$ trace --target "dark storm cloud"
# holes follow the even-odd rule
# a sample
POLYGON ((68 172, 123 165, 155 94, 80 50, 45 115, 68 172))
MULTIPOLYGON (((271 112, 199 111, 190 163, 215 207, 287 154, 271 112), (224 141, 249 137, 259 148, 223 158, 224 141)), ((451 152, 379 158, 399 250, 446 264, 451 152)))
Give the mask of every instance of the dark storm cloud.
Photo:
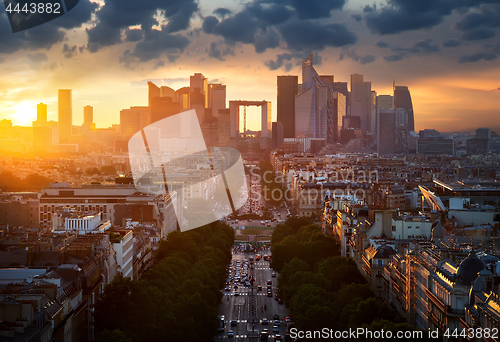
POLYGON ((213 15, 214 14, 222 18, 224 18, 232 14, 232 11, 230 9, 219 7, 213 11, 213 15))
MULTIPOLYGON (((302 19, 314 19, 330 17, 331 11, 342 9, 346 0, 312 0, 308 1, 298 0, 255 0, 246 4, 242 10, 229 16, 227 11, 217 9, 213 15, 205 17, 201 27, 206 34, 213 34, 224 38, 227 44, 241 43, 254 45, 256 52, 261 53, 267 49, 280 46, 280 41, 285 41, 291 50, 298 51, 305 49, 322 49, 328 46, 337 47, 355 43, 358 38, 343 25, 339 24, 324 24, 311 20, 298 20, 302 19), (216 16, 224 18, 220 19, 216 16)), ((362 18, 355 15, 355 20, 362 18)))
POLYGON ((284 22, 288 20, 292 15, 292 11, 285 6, 281 4, 274 4, 264 7, 259 3, 255 2, 247 7, 247 11, 254 17, 268 25, 276 25, 284 22))
POLYGON ((362 16, 358 14, 353 14, 355 15, 351 15, 351 18, 358 22, 361 22, 362 20, 362 16))
POLYGON ((71 29, 80 27, 85 23, 91 19, 91 16, 98 6, 88 0, 80 0, 78 7, 64 15, 54 20, 37 27, 13 34, 6 15, 0 15, 0 32, 4 33, 0 42, 0 53, 13 53, 19 50, 26 50, 49 49, 55 44, 62 42, 65 37, 65 32, 59 29, 71 29))
POLYGON ((448 39, 442 43, 442 46, 447 48, 452 47, 456 47, 461 45, 461 42, 455 39, 448 39))
POLYGON ((166 53, 167 59, 172 62, 179 58, 183 51, 190 43, 189 39, 179 34, 171 34, 165 31, 159 31, 153 30, 146 34, 144 39, 136 44, 133 50, 126 50, 119 59, 120 63, 122 63, 127 67, 131 67, 136 63, 149 61, 155 59, 160 58, 163 53, 166 53))
POLYGON ((405 53, 401 53, 392 55, 388 56, 384 56, 386 57, 382 58, 388 62, 394 62, 399 61, 406 57, 408 55, 405 53))
POLYGON ((258 26, 258 20, 253 17, 248 11, 243 11, 232 16, 220 21, 215 16, 209 16, 205 18, 202 27, 205 33, 209 33, 221 36, 230 43, 238 42, 252 44, 255 42, 255 36, 258 26))
POLYGON ((479 27, 480 28, 475 28, 466 32, 462 35, 462 39, 465 40, 469 41, 478 40, 488 39, 494 37, 496 33, 495 34, 495 30, 487 28, 479 27))
POLYGON ((71 47, 67 44, 65 43, 63 47, 62 53, 64 54, 65 58, 71 58, 77 54, 77 46, 75 45, 71 47))
POLYGON ((255 50, 257 53, 261 53, 265 52, 267 48, 277 48, 280 44, 280 36, 275 29, 269 27, 263 32, 258 33, 255 37, 255 50))
POLYGON ((376 60, 375 56, 371 55, 358 55, 354 48, 346 49, 348 48, 343 48, 342 51, 339 56, 339 60, 343 60, 346 57, 348 57, 355 61, 360 63, 361 64, 367 64, 372 62, 376 60))
POLYGON ((378 41, 375 45, 381 48, 387 48, 389 47, 388 43, 387 43, 383 41, 378 41))
MULTIPOLYGON (((106 0, 105 4, 96 14, 99 23, 94 27, 87 30, 89 43, 88 47, 91 52, 95 52, 104 47, 113 45, 121 42, 121 29, 127 29, 129 26, 140 25, 145 35, 149 34, 152 27, 158 23, 154 17, 158 10, 162 12, 169 23, 161 30, 171 34, 188 28, 190 19, 194 13, 198 11, 198 4, 193 0, 143 0, 140 2, 133 0, 106 0)), ((177 41, 180 39, 174 34, 169 37, 162 35, 163 41, 159 41, 158 45, 163 46, 164 40, 177 41)), ((144 45, 149 45, 145 37, 144 45)))
POLYGON ((366 17, 367 25, 373 33, 377 33, 383 35, 400 33, 405 31, 422 29, 423 28, 430 28, 442 22, 444 17, 450 15, 454 9, 459 9, 467 7, 476 7, 482 4, 499 2, 496 0, 425 0, 421 1, 409 0, 390 0, 387 4, 378 11, 371 9, 373 11, 367 11, 366 17))
POLYGON ((98 4, 90 2, 89 0, 80 0, 76 8, 61 16, 54 20, 53 23, 55 25, 67 29, 71 29, 81 27, 83 23, 85 23, 91 20, 92 13, 99 7, 98 4))
POLYGON ((428 38, 430 39, 428 39, 412 42, 410 47, 393 47, 391 50, 395 52, 405 53, 424 54, 436 52, 440 51, 440 47, 436 44, 432 44, 432 39, 428 38))
POLYGON ((210 48, 205 49, 208 54, 210 58, 214 58, 223 61, 225 60, 224 56, 229 55, 235 56, 233 55, 235 55, 234 51, 235 50, 228 46, 222 46, 225 44, 220 44, 220 46, 215 42, 211 42, 210 47, 210 48))
POLYGON ((291 5, 293 6, 296 11, 299 18, 302 19, 309 19, 328 18, 332 10, 337 10, 342 9, 345 3, 345 0, 306 0, 308 1, 300 0, 290 0, 291 5))
POLYGON ((465 31, 480 27, 487 27, 494 28, 500 26, 500 5, 482 5, 480 8, 480 12, 471 13, 466 15, 460 20, 456 22, 454 27, 461 31, 465 31))
POLYGON ((480 52, 482 53, 478 53, 471 55, 463 56, 459 58, 458 62, 461 63, 466 63, 477 62, 481 60, 490 61, 496 60, 498 56, 494 53, 490 53, 480 52))
POLYGON ((127 29, 125 32, 125 41, 130 42, 136 42, 142 40, 142 39, 144 36, 143 31, 139 29, 127 29))
POLYGON ((425 39, 427 40, 418 41, 413 43, 412 51, 410 52, 422 52, 424 53, 437 52, 441 49, 438 47, 440 46, 431 44, 432 40, 433 39, 425 39))
POLYGON ((369 5, 365 5, 364 9, 363 7, 363 12, 366 13, 370 13, 374 12, 374 9, 369 5))
POLYGON ((322 50, 326 47, 340 47, 356 43, 357 37, 343 25, 339 24, 331 24, 323 25, 317 22, 307 21, 291 20, 279 28, 283 39, 291 50, 300 51, 322 50))
POLYGON ((268 60, 263 63, 271 70, 276 70, 282 67, 285 63, 285 61, 291 61, 293 57, 293 55, 289 53, 286 53, 278 55, 275 61, 273 60, 268 60))

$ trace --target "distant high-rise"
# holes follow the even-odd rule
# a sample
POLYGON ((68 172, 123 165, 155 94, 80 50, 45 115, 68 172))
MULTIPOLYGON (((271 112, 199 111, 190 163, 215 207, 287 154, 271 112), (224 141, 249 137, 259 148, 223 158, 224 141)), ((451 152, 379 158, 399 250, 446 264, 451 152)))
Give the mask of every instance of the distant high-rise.
POLYGON ((121 135, 127 138, 131 136, 145 127, 149 125, 149 107, 137 106, 129 109, 124 109, 120 111, 120 131, 121 135))
POLYGON ((342 127, 342 120, 346 113, 346 96, 338 91, 335 91, 332 96, 333 98, 333 104, 332 113, 331 126, 329 130, 329 136, 327 140, 329 143, 336 142, 334 143, 340 142, 340 134, 342 127))
POLYGON ((86 105, 84 108, 84 121, 83 126, 88 129, 94 129, 95 127, 95 125, 93 121, 93 107, 89 105, 86 105))
POLYGON ((68 143, 71 135, 72 123, 72 91, 69 89, 58 89, 58 113, 59 135, 59 143, 68 143))
POLYGON ((376 100, 377 96, 377 92, 372 90, 371 92, 370 105, 370 126, 369 131, 374 134, 376 133, 377 127, 377 102, 376 100))
POLYGON ((360 127, 351 127, 354 128, 361 128, 362 132, 365 133, 371 128, 371 119, 370 115, 371 111, 371 82, 365 82, 363 79, 363 75, 357 74, 352 74, 351 77, 350 108, 350 116, 356 116, 360 117, 360 127))
POLYGON ((283 124, 280 122, 272 122, 272 141, 271 146, 273 149, 280 148, 284 141, 283 132, 283 124))
POLYGON ((208 87, 207 80, 202 73, 196 73, 192 76, 190 76, 190 94, 191 108, 195 110, 200 124, 203 123, 204 117, 204 109, 208 107, 208 87))
POLYGON ((409 90, 407 86, 398 86, 394 85, 394 108, 403 108, 407 112, 408 116, 408 131, 415 131, 414 122, 414 115, 411 97, 409 90))
MULTIPOLYGON (((331 107, 329 101, 329 94, 331 94, 331 89, 325 84, 320 76, 313 67, 313 58, 312 54, 307 59, 302 62, 302 81, 301 92, 295 98, 295 138, 322 138, 326 139, 328 135, 328 125, 329 113, 331 116, 331 107)), ((325 77, 325 80, 329 81, 329 77, 325 77)))
POLYGON ((226 109, 226 85, 220 84, 208 84, 208 108, 212 109, 212 117, 218 117, 218 113, 220 109, 226 109))
POLYGON ((43 103, 39 103, 38 105, 37 103, 37 120, 38 124, 42 124, 47 122, 47 105, 43 103))
POLYGON ((148 82, 148 106, 151 107, 152 98, 156 97, 160 97, 160 88, 157 86, 152 82, 148 82))
POLYGON ((378 119, 377 146, 377 152, 381 155, 393 155, 395 151, 395 116, 394 109, 380 109, 378 112, 378 119))
POLYGON ((295 138, 295 97, 298 93, 298 76, 288 75, 284 76, 277 76, 277 122, 280 122, 283 126, 283 134, 284 138, 295 138))

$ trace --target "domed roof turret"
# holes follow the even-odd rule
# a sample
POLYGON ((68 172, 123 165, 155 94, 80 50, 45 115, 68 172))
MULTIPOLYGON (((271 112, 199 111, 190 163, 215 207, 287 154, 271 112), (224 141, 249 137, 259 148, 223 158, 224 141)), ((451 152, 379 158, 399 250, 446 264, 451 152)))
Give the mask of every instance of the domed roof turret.
POLYGON ((474 250, 472 250, 467 258, 464 259, 460 264, 457 271, 457 278, 456 283, 460 285, 464 285, 468 286, 476 279, 478 272, 479 272, 486 268, 485 264, 481 259, 477 258, 476 254, 474 250))

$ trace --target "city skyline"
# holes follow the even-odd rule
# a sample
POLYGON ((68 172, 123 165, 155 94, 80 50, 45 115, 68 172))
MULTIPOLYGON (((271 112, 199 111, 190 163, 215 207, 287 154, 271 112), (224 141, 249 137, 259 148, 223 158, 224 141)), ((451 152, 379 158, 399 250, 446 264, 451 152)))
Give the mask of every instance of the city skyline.
MULTIPOLYGON (((156 15, 156 8, 167 6, 150 0, 136 18, 107 24, 111 13, 122 15, 134 10, 127 7, 120 8, 112 1, 93 1, 85 0, 66 15, 42 26, 15 34, 11 33, 4 11, 0 15, 0 35, 3 41, 0 53, 2 108, 0 119, 11 119, 15 125, 29 125, 36 115, 36 103, 48 103, 48 119, 53 121, 57 114, 57 89, 73 89, 74 117, 76 125, 83 122, 83 106, 93 105, 96 126, 102 128, 118 122, 121 108, 147 105, 146 81, 158 81, 159 86, 166 85, 176 89, 188 84, 187 76, 201 71, 211 81, 228 85, 227 99, 264 100, 272 102, 273 121, 276 119, 276 75, 300 75, 300 62, 313 51, 319 74, 334 74, 336 81, 348 82, 351 74, 362 74, 378 94, 392 94, 392 82, 411 88, 415 119, 415 131, 430 128, 446 131, 472 130, 477 127, 490 125, 492 130, 499 130, 498 115, 500 68, 494 63, 500 52, 500 45, 495 40, 498 30, 499 7, 486 1, 475 1, 467 8, 457 1, 445 7, 440 0, 428 5, 383 4, 376 8, 367 1, 337 1, 324 4, 315 2, 307 7, 296 3, 250 2, 246 4, 214 2, 185 2, 182 8, 167 8, 169 15, 156 15), (411 23, 405 19, 412 10, 419 14, 411 23), (467 119, 473 115, 474 123, 467 119)), ((249 127, 258 127, 258 121, 250 116, 249 127)))

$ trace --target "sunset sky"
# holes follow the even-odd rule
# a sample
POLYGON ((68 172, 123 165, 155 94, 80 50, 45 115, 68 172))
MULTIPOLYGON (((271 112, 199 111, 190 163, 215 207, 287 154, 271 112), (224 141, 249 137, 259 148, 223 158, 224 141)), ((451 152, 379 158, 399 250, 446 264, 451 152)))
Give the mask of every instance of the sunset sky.
MULTIPOLYGON (((83 107, 88 104, 94 107, 94 120, 99 128, 119 122, 119 110, 133 106, 147 105, 147 80, 176 89, 189 85, 189 76, 197 72, 203 73, 209 81, 227 84, 227 99, 266 100, 273 102, 273 120, 276 116, 276 75, 300 74, 300 61, 313 52, 315 57, 315 68, 321 74, 333 74, 336 81, 349 81, 349 74, 362 73, 378 94, 392 94, 392 82, 409 87, 413 100, 416 130, 432 128, 442 131, 474 130, 478 127, 488 127, 500 133, 500 5, 497 0, 394 0, 377 2, 358 0, 255 0, 250 2, 193 0, 80 0, 79 4, 67 14, 48 23, 22 32, 12 33, 4 8, 0 4, 0 119, 11 119, 16 125, 30 125, 36 117, 36 103, 48 103, 49 119, 57 121, 57 89, 73 89, 73 124, 80 124, 83 120, 83 107)), ((249 129, 259 129, 258 115, 249 115, 249 129)), ((247 110, 256 114, 257 108, 247 110)))

